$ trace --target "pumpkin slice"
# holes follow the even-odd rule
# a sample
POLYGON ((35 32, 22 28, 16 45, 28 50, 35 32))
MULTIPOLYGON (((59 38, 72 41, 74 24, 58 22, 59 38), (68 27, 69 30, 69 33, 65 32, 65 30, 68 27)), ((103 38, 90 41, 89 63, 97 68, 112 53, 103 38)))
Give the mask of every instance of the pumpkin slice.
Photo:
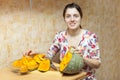
POLYGON ((21 74, 29 72, 28 71, 27 65, 24 65, 21 59, 18 60, 15 60, 12 64, 12 71, 16 73, 20 72, 21 74))
POLYGON ((45 56, 45 54, 37 54, 32 58, 38 63, 42 62, 41 61, 45 56))
POLYGON ((38 67, 38 65, 34 59, 33 59, 29 61, 27 66, 29 70, 32 70, 30 71, 37 69, 38 67))
POLYGON ((82 69, 84 65, 84 63, 83 59, 80 55, 80 54, 75 53, 75 50, 71 48, 70 48, 64 57, 60 64, 60 70, 62 73, 71 74, 79 73, 82 69))
POLYGON ((29 56, 23 56, 21 59, 21 60, 23 64, 28 66, 29 61, 33 59, 29 56))
POLYGON ((21 60, 15 60, 14 62, 13 60, 12 66, 18 68, 20 68, 23 64, 21 60))
POLYGON ((20 68, 20 70, 19 70, 21 74, 27 73, 28 71, 28 69, 26 65, 22 65, 20 68))
POLYGON ((29 70, 34 70, 38 68, 38 64, 36 62, 32 57, 28 56, 23 56, 21 59, 17 60, 15 60, 12 64, 12 65, 14 68, 13 67, 14 71, 16 69, 20 71, 20 73, 25 73, 29 70))
POLYGON ((42 62, 41 60, 38 68, 39 71, 43 71, 44 72, 49 70, 50 66, 50 60, 48 59, 44 59, 46 58, 42 59, 42 62))

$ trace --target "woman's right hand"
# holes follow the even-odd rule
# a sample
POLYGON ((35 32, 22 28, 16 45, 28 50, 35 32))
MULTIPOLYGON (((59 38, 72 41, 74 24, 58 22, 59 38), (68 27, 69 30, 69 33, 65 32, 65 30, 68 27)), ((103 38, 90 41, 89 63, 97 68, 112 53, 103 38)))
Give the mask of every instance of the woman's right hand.
POLYGON ((32 50, 28 50, 30 51, 24 53, 25 56, 32 56, 38 53, 33 53, 32 50))

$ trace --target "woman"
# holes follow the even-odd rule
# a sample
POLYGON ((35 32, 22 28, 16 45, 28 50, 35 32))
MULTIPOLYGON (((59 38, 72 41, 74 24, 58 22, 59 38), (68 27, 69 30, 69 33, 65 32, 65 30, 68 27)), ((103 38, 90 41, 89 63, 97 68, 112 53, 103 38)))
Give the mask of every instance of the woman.
MULTIPOLYGON (((79 52, 83 58, 85 63, 85 65, 83 69, 84 70, 88 73, 88 77, 83 80, 96 80, 95 75, 95 70, 97 67, 98 69, 101 63, 100 56, 98 41, 98 39, 96 35, 96 34, 93 33, 87 30, 83 29, 82 29, 81 25, 81 21, 83 16, 82 11, 79 5, 75 4, 76 3, 73 3, 66 5, 65 9, 64 7, 63 15, 65 22, 67 25, 67 29, 63 31, 59 32, 55 35, 55 37, 53 41, 53 43, 48 51, 47 56, 48 58, 52 59, 56 53, 60 52, 60 61, 62 60, 65 54, 68 50, 68 49, 70 46, 74 46, 75 49, 79 51, 79 52)), ((27 53, 28 56, 30 52, 31 54, 31 51, 27 53)))
POLYGON ((83 16, 81 9, 77 4, 73 3, 70 4, 66 5, 65 9, 64 7, 63 15, 65 22, 67 25, 67 29, 64 31, 59 32, 56 34, 52 44, 48 52, 48 56, 51 60, 53 58, 56 53, 60 52, 60 60, 62 60, 66 52, 70 46, 74 46, 75 48, 75 49, 79 50, 79 52, 83 57, 85 63, 85 67, 83 69, 88 72, 88 77, 85 79, 83 80, 96 80, 94 73, 95 75, 95 68, 99 68, 99 67, 101 63, 100 58, 100 54, 99 50, 98 41, 96 34, 93 33, 87 30, 82 29, 81 25, 81 21, 83 16))

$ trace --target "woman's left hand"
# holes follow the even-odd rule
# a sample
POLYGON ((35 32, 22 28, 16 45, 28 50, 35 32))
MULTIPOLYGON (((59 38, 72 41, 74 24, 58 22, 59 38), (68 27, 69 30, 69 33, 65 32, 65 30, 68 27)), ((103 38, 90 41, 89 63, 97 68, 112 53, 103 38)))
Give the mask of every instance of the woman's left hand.
POLYGON ((81 57, 83 57, 83 56, 78 49, 75 49, 74 53, 79 54, 80 54, 81 57))

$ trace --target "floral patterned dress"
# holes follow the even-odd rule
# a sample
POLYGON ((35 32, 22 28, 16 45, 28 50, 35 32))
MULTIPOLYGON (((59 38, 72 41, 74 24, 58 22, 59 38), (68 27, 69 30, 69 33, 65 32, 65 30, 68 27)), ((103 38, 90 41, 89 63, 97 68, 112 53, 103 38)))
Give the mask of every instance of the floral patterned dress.
MULTIPOLYGON (((97 38, 96 34, 93 33, 87 30, 82 29, 81 38, 79 39, 81 39, 79 43, 77 48, 78 48, 80 52, 83 56, 84 57, 90 58, 92 59, 96 59, 100 61, 101 61, 100 58, 100 54, 98 42, 98 38, 97 38)), ((57 33, 56 33, 55 37, 53 41, 53 43, 49 49, 48 52, 48 56, 52 59, 55 54, 59 52, 60 52, 60 61, 62 60, 65 54, 70 46, 68 45, 68 41, 66 37, 67 33, 67 31, 62 31, 57 33)), ((84 70, 87 72, 88 77, 85 79, 83 80, 96 80, 95 75, 95 69, 90 68, 86 63, 83 69, 84 70)))

